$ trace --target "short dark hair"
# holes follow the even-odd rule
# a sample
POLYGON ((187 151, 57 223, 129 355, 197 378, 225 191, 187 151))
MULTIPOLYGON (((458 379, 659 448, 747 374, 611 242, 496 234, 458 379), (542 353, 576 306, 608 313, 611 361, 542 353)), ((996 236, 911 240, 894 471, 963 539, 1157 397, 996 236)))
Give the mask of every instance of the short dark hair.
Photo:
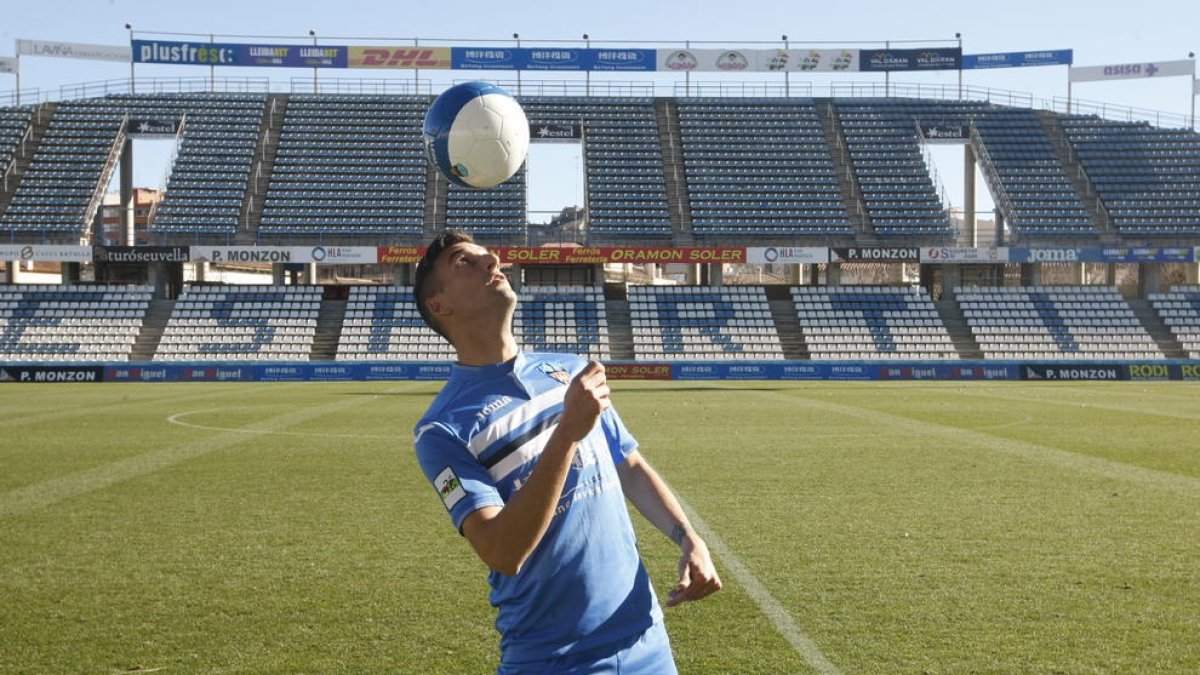
POLYGON ((430 283, 429 276, 433 271, 437 258, 447 249, 459 243, 474 243, 472 235, 459 231, 445 231, 435 237, 428 246, 423 256, 416 266, 413 294, 415 303, 421 317, 430 328, 449 341, 449 337, 426 307, 426 302, 431 295, 440 290, 440 286, 436 288, 430 283))

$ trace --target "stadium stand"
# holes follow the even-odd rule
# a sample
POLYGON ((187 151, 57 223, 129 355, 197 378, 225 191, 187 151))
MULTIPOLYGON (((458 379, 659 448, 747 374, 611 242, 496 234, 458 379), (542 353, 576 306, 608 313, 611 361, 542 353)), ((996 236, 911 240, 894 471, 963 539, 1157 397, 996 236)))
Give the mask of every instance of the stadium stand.
POLYGON ((976 287, 955 289, 955 297, 986 359, 1040 359, 1063 360, 1131 359, 1164 359, 1164 355, 1127 303, 1113 287, 1083 286, 1047 286, 1043 287, 976 287))
POLYGON ((499 186, 486 189, 470 188, 447 183, 449 187, 446 214, 446 223, 449 228, 466 231, 476 235, 498 235, 519 236, 524 234, 526 222, 526 170, 524 166, 511 178, 499 186))
POLYGON ((1096 234, 1096 230, 1072 184, 1067 178, 1047 134, 1032 110, 1016 109, 995 109, 974 119, 974 127, 1009 208, 1008 225, 1016 234, 1049 235, 1079 235, 1096 234))
POLYGON ((112 96, 97 103, 97 114, 127 115, 135 126, 141 120, 183 120, 184 126, 172 164, 164 198, 150 226, 152 232, 167 235, 232 235, 237 232, 255 148, 261 129, 265 96, 249 94, 203 93, 112 96))
POLYGON ((259 235, 416 235, 422 231, 427 172, 420 132, 423 117, 429 102, 425 97, 377 96, 292 95, 288 100, 276 156, 266 196, 259 235))
POLYGON ((1150 294, 1149 299, 1162 321, 1168 328, 1190 359, 1200 359, 1200 286, 1172 286, 1169 293, 1150 294))
POLYGON ((19 108, 0 108, 0 174, 3 174, 16 154, 20 143, 30 124, 33 109, 29 106, 19 108))
POLYGON ((706 360, 782 360, 783 352, 765 292, 761 287, 629 286, 629 302, 635 359, 640 361, 653 360, 701 361, 706 360))
MULTIPOLYGON (((877 235, 947 235, 951 232, 948 214, 936 190, 923 156, 916 127, 916 121, 935 123, 951 118, 959 123, 965 120, 945 104, 906 99, 858 99, 836 98, 834 102, 856 178, 863 197, 863 205, 877 235)), ((982 104, 969 104, 977 109, 982 104)))
POLYGON ((793 99, 731 102, 727 99, 680 99, 678 108, 680 133, 694 233, 698 235, 850 235, 848 216, 821 123, 811 99, 793 99))
POLYGON ((608 325, 602 288, 585 286, 526 286, 521 289, 513 324, 514 333, 523 349, 530 351, 576 353, 591 359, 608 360, 610 356, 608 325))
POLYGON ((811 360, 892 360, 905 359, 938 360, 958 358, 955 348, 927 291, 921 287, 916 289, 876 286, 848 286, 836 288, 792 287, 791 293, 804 340, 811 360))
POLYGON ((1115 227, 1123 235, 1184 235, 1200 233, 1200 137, 1191 131, 1155 128, 1146 123, 1116 122, 1084 115, 1060 115, 1059 119, 1079 161, 1108 211, 1115 227))
POLYGON ((528 97, 520 99, 532 124, 582 125, 587 192, 588 226, 592 234, 604 235, 669 236, 672 232, 669 221, 664 164, 653 99, 644 98, 566 97, 528 97))
POLYGON ((58 362, 127 361, 140 330, 152 295, 152 288, 144 286, 116 286, 22 285, 18 286, 0 286, 0 362, 58 362))
POLYGON ((64 102, 57 107, 39 147, 0 220, 0 231, 32 238, 59 237, 82 234, 87 228, 91 214, 88 210, 98 205, 99 184, 115 164, 118 137, 123 131, 123 114, 101 112, 104 99, 86 101, 64 102))
POLYGON ((153 359, 157 361, 238 361, 308 361, 312 351, 322 291, 318 286, 188 286, 176 302, 153 359))
POLYGON ((426 326, 415 307, 412 286, 384 287, 356 287, 351 290, 336 355, 336 361, 451 361, 455 359, 455 352, 445 339, 426 326))

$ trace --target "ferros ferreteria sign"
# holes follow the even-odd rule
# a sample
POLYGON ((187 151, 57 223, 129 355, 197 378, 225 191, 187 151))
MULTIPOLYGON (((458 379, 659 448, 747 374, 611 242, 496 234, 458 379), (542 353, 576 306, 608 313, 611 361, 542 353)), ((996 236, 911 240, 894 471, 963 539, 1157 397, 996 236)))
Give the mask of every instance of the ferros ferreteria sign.
MULTIPOLYGON (((616 263, 743 263, 748 261, 745 247, 492 247, 491 251, 499 257, 502 263, 523 264, 578 265, 616 263)), ((425 247, 385 246, 378 249, 378 262, 385 264, 409 264, 418 262, 425 251, 425 247)))

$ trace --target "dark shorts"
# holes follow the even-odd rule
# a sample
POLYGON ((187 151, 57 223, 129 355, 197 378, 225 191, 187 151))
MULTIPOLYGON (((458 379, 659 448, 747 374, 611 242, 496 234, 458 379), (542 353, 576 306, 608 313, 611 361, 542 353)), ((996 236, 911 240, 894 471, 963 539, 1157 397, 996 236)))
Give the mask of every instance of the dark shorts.
POLYGON ((654 624, 641 635, 620 643, 576 654, 560 657, 544 663, 532 664, 501 664, 497 671, 498 675, 678 675, 664 625, 660 622, 654 624))

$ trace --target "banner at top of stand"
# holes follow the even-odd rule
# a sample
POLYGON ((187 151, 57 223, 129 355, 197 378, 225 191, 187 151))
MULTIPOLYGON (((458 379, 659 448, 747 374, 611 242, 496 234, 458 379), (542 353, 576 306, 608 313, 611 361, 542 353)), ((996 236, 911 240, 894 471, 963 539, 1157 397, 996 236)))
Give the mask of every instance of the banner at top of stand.
POLYGON ((0 73, 14 73, 18 72, 18 59, 14 57, 0 57, 0 73))
POLYGON ((105 45, 82 43, 30 40, 21 39, 17 41, 17 54, 23 55, 124 62, 129 62, 131 57, 130 48, 123 45, 105 45))
POLYGON ((962 69, 966 70, 975 69, 983 69, 1061 65, 1071 65, 1073 61, 1073 50, 1044 50, 1040 51, 976 54, 962 55, 962 69))
POLYGON ((132 54, 134 63, 145 63, 183 65, 269 67, 347 68, 347 46, 256 44, 146 40, 132 40, 132 54))
POLYGON ((961 48, 888 49, 862 49, 859 56, 860 72, 956 70, 960 68, 962 60, 961 48))
POLYGON ((655 71, 655 49, 593 49, 558 47, 517 48, 513 47, 453 47, 451 51, 452 68, 463 70, 522 70, 559 71, 655 71))

